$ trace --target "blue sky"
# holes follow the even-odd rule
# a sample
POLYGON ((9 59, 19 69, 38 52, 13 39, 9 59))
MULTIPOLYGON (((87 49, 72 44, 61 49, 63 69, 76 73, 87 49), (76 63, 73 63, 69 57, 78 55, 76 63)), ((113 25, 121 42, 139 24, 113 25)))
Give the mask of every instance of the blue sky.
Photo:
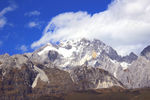
POLYGON ((61 13, 70 12, 86 11, 90 14, 93 14, 101 12, 107 9, 108 6, 111 2, 111 0, 0 0, 0 10, 1 14, 5 9, 5 12, 5 13, 0 15, 0 42, 0 54, 9 53, 10 55, 19 53, 30 52, 31 52, 35 49, 31 49, 31 44, 35 41, 39 40, 41 37, 44 29, 52 18, 61 13), (6 10, 9 6, 10 10, 6 10))
POLYGON ((43 45, 49 42, 55 43, 59 41, 63 41, 67 40, 83 38, 92 39, 96 38, 102 41, 106 44, 112 47, 121 55, 127 55, 131 52, 138 54, 147 46, 150 45, 150 13, 150 0, 41 0, 0 0, 0 54, 8 53, 11 55, 20 53, 31 52, 43 45))

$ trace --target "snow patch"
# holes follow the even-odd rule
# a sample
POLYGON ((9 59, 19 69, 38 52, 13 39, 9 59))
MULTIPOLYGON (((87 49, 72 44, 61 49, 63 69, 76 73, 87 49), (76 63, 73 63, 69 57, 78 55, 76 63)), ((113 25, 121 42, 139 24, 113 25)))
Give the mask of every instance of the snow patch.
POLYGON ((32 85, 32 88, 36 87, 38 79, 39 79, 40 75, 41 74, 38 74, 35 79, 32 85))
POLYGON ((76 49, 74 46, 73 48, 68 50, 69 49, 62 48, 60 48, 56 51, 60 52, 58 53, 62 55, 66 58, 69 57, 71 57, 73 53, 76 49))
POLYGON ((111 62, 115 64, 116 63, 118 62, 115 60, 110 59, 111 62))
POLYGON ((32 88, 36 87, 38 79, 40 78, 42 81, 50 83, 49 82, 49 80, 47 76, 44 71, 39 68, 35 66, 34 65, 34 69, 38 72, 39 72, 34 81, 32 85, 32 88))
POLYGON ((38 52, 38 55, 41 55, 48 51, 52 50, 57 51, 57 49, 51 46, 46 46, 48 47, 45 47, 42 51, 38 52))
POLYGON ((124 62, 120 63, 120 64, 123 69, 124 70, 128 68, 131 64, 124 62))

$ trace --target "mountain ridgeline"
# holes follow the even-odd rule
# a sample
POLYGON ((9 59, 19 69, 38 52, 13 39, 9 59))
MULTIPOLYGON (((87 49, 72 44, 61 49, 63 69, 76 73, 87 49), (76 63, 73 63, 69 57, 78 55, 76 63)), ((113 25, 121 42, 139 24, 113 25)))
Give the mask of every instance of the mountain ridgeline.
POLYGON ((83 38, 83 39, 63 41, 56 45, 49 43, 31 53, 20 54, 9 56, 8 54, 0 55, 0 100, 25 100, 36 99, 42 96, 51 94, 52 95, 64 94, 69 93, 76 91, 85 91, 93 89, 95 90, 100 89, 106 88, 117 87, 124 89, 146 88, 150 87, 150 46, 147 47, 142 51, 140 56, 138 56, 132 52, 128 55, 123 57, 117 54, 117 52, 111 47, 107 45, 101 41, 96 39, 90 40, 83 38))

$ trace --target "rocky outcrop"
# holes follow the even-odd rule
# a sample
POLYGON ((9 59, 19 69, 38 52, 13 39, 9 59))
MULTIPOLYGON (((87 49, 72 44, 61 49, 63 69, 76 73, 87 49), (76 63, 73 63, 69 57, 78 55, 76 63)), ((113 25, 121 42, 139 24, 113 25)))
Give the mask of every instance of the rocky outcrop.
POLYGON ((32 72, 32 68, 29 68, 29 67, 25 65, 21 67, 21 69, 10 67, 12 68, 7 68, 7 72, 6 70, 5 75, 3 73, 3 69, 0 69, 0 93, 1 91, 0 95, 0 99, 3 100, 26 100, 30 98, 26 96, 32 93, 32 90, 31 85, 36 75, 36 74, 33 70, 32 72))
POLYGON ((141 88, 150 87, 150 58, 149 60, 150 54, 150 46, 146 47, 141 53, 141 56, 138 57, 137 60, 136 60, 130 64, 128 68, 124 70, 120 70, 116 73, 118 73, 117 75, 117 79, 121 81, 127 88, 141 88))
POLYGON ((68 72, 63 71, 56 68, 45 68, 47 69, 43 69, 47 76, 49 80, 50 81, 46 82, 43 81, 39 78, 37 82, 37 85, 32 89, 33 91, 32 95, 33 93, 34 97, 38 97, 40 95, 46 95, 51 94, 55 95, 65 93, 67 93, 77 90, 77 85, 75 85, 75 84, 72 80, 68 72))
POLYGON ((114 86, 118 86, 123 87, 123 84, 120 82, 112 75, 108 72, 102 69, 90 67, 88 67, 85 65, 81 66, 79 66, 73 69, 70 73, 73 80, 78 86, 79 90, 95 89, 106 88, 108 88, 114 86))
POLYGON ((123 71, 118 72, 118 79, 128 88, 139 88, 150 87, 150 61, 146 59, 147 58, 140 56, 142 57, 140 57, 135 61, 131 64, 129 68, 123 71))

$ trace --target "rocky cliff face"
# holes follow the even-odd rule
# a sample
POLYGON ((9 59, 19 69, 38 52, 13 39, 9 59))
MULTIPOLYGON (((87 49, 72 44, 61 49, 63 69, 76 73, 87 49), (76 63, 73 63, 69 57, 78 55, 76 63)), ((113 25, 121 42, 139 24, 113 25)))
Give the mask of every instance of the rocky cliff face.
POLYGON ((121 81, 126 87, 127 85, 127 88, 141 88, 150 87, 150 58, 149 60, 150 54, 150 46, 149 46, 145 48, 144 49, 141 53, 141 54, 138 58, 138 59, 132 62, 129 66, 129 67, 124 70, 120 70, 117 75, 117 79, 121 81))
POLYGON ((23 67, 22 65, 20 69, 16 68, 12 68, 14 67, 12 66, 9 68, 5 69, 5 73, 3 70, 4 69, 0 69, 0 97, 1 100, 15 100, 28 99, 30 98, 26 96, 31 93, 32 93, 32 91, 31 84, 33 83, 35 76, 36 78, 36 73, 31 69, 33 68, 27 67, 25 64, 23 67))
POLYGON ((123 84, 120 82, 112 75, 108 72, 102 69, 90 67, 85 65, 81 66, 79 66, 75 68, 73 68, 71 72, 70 73, 70 74, 72 78, 73 82, 77 84, 80 91, 81 90, 94 89, 107 88, 115 86, 118 86, 123 87, 123 84))
POLYGON ((117 76, 120 81, 129 88, 139 88, 150 87, 150 72, 149 74, 150 68, 150 61, 146 59, 147 58, 140 56, 142 57, 140 57, 130 65, 131 66, 127 68, 127 69, 123 71, 118 73, 118 76, 117 76))

